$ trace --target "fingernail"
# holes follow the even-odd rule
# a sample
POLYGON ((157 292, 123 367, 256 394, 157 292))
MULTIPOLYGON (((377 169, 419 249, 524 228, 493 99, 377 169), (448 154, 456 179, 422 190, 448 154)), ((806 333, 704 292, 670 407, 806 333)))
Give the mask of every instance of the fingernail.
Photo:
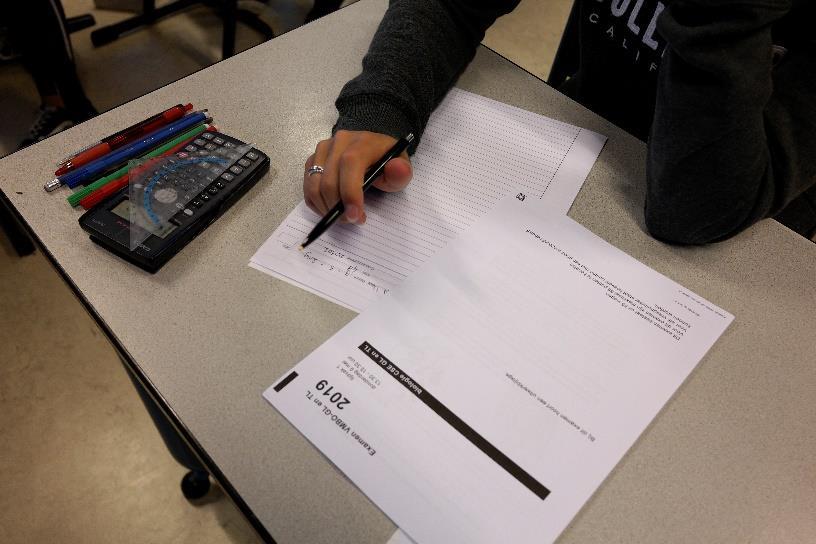
POLYGON ((345 206, 345 216, 348 221, 352 223, 357 223, 360 217, 360 210, 358 206, 351 204, 345 206))

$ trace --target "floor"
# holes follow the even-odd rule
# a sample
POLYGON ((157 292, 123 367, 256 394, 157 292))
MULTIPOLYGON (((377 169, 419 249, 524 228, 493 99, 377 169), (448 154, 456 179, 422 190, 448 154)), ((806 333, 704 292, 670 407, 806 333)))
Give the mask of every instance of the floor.
MULTIPOLYGON (((61 279, 39 253, 20 259, 0 232, 0 438, 0 472, 4 481, 0 498, 0 542, 7 544, 36 542, 97 543, 119 542, 202 543, 253 543, 259 541, 242 516, 216 486, 201 503, 193 506, 182 497, 177 484, 185 471, 170 458, 110 344, 61 279)), ((101 112, 151 90, 142 74, 150 72, 153 87, 166 84, 218 60, 220 53, 220 29, 216 17, 203 7, 130 35, 97 50, 90 45, 88 29, 72 35, 79 74, 93 103, 101 112)), ((514 13, 501 19, 490 31, 484 43, 535 74, 546 78, 571 0, 523 0, 514 13)), ((0 156, 7 154, 24 135, 39 102, 33 85, 18 64, 0 65, 0 156)), ((263 14, 281 31, 295 26, 310 7, 307 0, 277 1, 278 11, 263 14)), ((92 0, 62 0, 68 16, 92 12, 100 25, 128 16, 123 12, 96 10, 92 0)), ((239 31, 239 48, 252 47, 260 38, 245 27, 239 31)))

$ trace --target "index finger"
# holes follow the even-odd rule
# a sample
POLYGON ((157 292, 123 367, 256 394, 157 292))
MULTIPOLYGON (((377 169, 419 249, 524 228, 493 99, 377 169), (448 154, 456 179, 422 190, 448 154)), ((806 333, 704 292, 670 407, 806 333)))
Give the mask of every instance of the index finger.
POLYGON ((340 158, 339 193, 345 209, 344 216, 350 223, 362 223, 364 219, 363 204, 364 206, 363 187, 364 175, 369 163, 368 154, 352 148, 344 151, 340 158))

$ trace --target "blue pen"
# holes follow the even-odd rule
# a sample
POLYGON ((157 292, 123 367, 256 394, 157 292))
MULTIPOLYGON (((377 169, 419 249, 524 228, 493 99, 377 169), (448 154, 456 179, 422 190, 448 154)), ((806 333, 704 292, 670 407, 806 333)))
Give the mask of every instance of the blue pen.
POLYGON ((140 140, 100 158, 86 165, 52 180, 44 185, 45 190, 50 192, 63 185, 73 188, 97 177, 106 171, 130 159, 141 155, 155 147, 163 141, 183 132, 193 126, 208 121, 205 109, 185 116, 178 120, 149 134, 140 140))

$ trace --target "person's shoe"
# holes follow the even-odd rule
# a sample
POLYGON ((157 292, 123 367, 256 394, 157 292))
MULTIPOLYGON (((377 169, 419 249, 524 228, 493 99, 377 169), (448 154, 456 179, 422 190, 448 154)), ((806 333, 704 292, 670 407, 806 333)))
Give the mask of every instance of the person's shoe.
POLYGON ((34 122, 30 129, 28 137, 21 142, 18 149, 26 147, 73 126, 76 123, 64 108, 57 108, 49 106, 41 106, 38 112, 34 122))

